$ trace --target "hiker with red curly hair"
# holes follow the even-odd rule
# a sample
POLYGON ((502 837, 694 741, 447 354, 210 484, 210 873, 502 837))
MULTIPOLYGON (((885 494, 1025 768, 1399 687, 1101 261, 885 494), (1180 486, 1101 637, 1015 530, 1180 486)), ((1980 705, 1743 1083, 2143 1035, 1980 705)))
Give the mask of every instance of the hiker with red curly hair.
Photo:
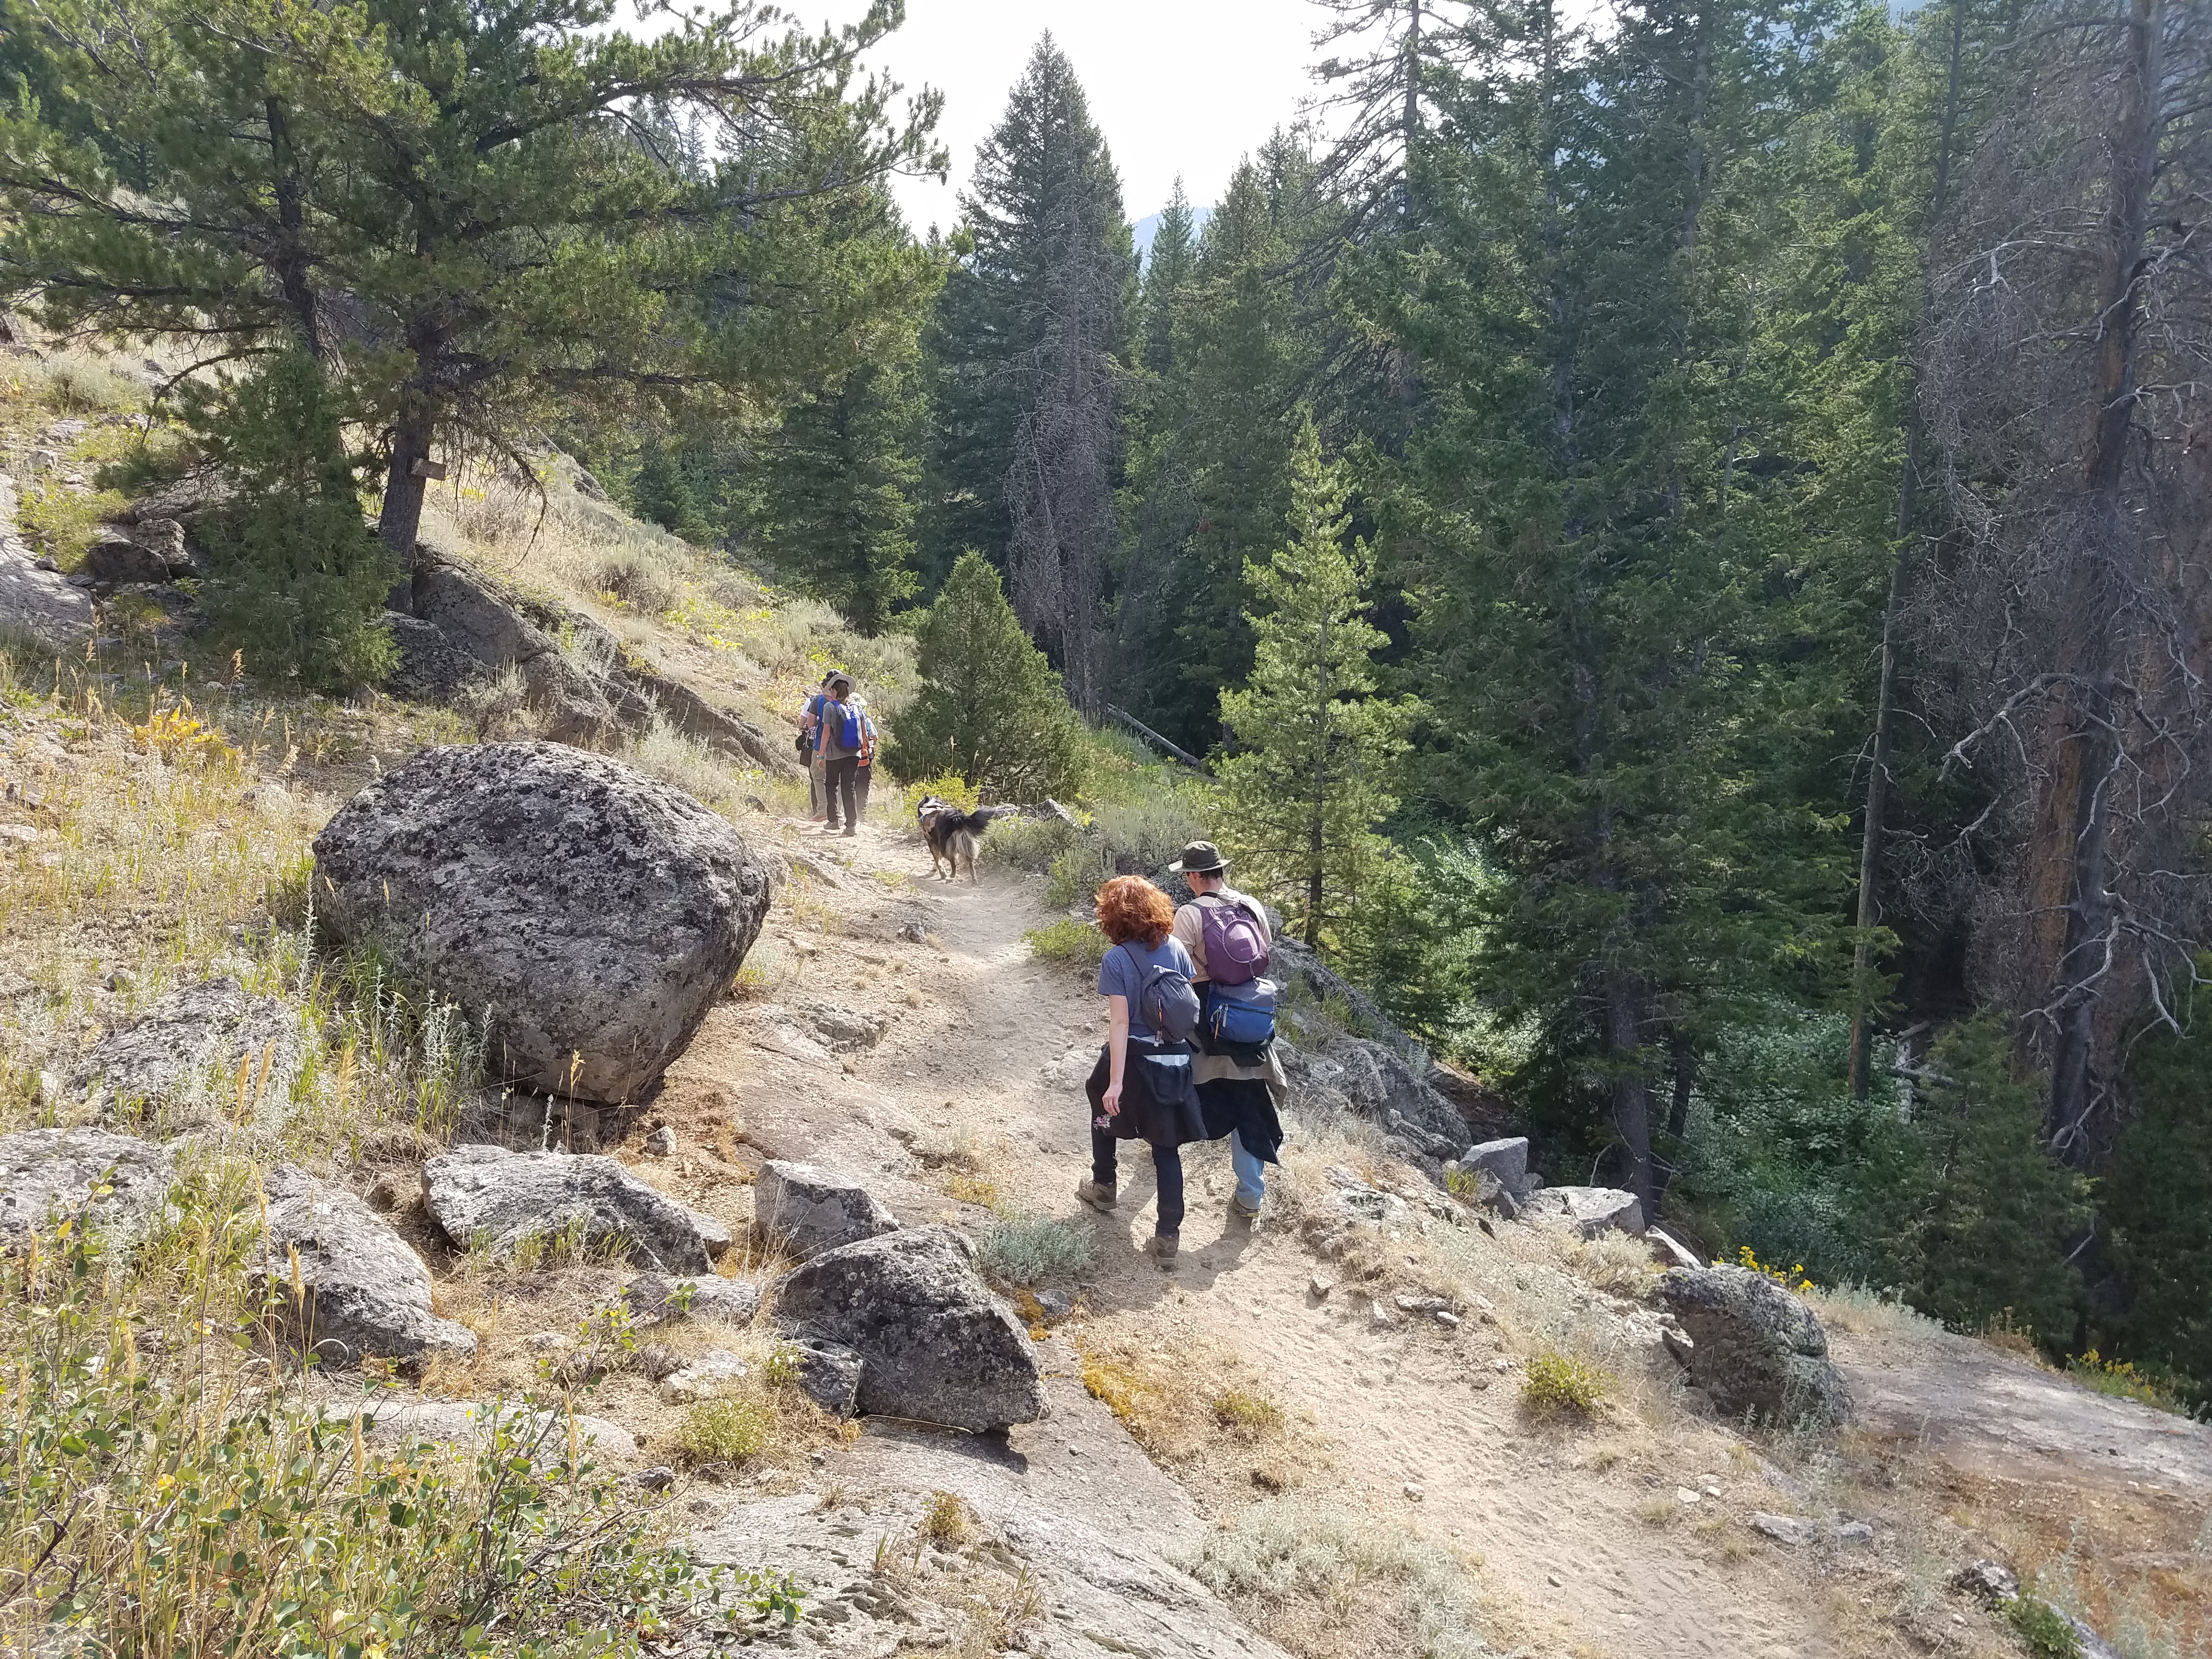
POLYGON ((1189 1032, 1196 1018, 1197 1000, 1189 982, 1194 967, 1186 949, 1171 936, 1175 911, 1166 894, 1140 876, 1110 879, 1097 890, 1095 916, 1110 946, 1100 967, 1097 989, 1108 1000, 1108 1039, 1085 1087, 1092 1109, 1092 1176, 1076 1189, 1079 1200, 1103 1214, 1117 1206, 1116 1141, 1139 1139, 1150 1146, 1156 1182, 1156 1230, 1150 1250, 1164 1269, 1176 1256, 1184 1206, 1181 1145, 1206 1139, 1193 1078, 1189 1032))

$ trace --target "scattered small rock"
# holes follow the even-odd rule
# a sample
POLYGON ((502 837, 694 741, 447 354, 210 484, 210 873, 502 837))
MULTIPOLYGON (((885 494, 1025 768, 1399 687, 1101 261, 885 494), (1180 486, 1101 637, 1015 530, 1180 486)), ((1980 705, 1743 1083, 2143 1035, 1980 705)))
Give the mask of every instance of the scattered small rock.
POLYGON ((1652 1248, 1655 1258, 1662 1267, 1697 1269, 1705 1265, 1697 1255, 1663 1229, 1653 1226, 1646 1228, 1644 1236, 1652 1248))
POLYGON ((1431 1315, 1449 1310, 1450 1304, 1446 1298, 1419 1296, 1409 1293, 1401 1293, 1394 1298, 1395 1306, 1400 1311, 1416 1316, 1431 1315))
POLYGON ((1495 1372, 1500 1375, 1507 1374, 1511 1365, 1510 1360, 1502 1356, 1492 1361, 1492 1368, 1495 1372))
POLYGON ((1389 1311, 1378 1301, 1371 1301, 1370 1305, 1370 1323, 1376 1328, 1387 1328, 1394 1326, 1395 1322, 1389 1311))
POLYGON ((657 1493, 665 1492, 673 1486, 676 1477, 674 1469, 665 1466, 656 1466, 635 1472, 629 1478, 633 1484, 647 1492, 657 1493))
POLYGON ((678 1319, 698 1320, 737 1327, 749 1326, 758 1314, 762 1299, 760 1286, 747 1281, 725 1279, 714 1275, 674 1278, 648 1273, 637 1275, 623 1288, 623 1297, 635 1327, 647 1328, 678 1319))
POLYGON ((728 1385, 746 1376, 750 1370, 747 1360, 724 1350, 710 1350, 690 1356, 681 1368, 657 1380, 661 1398, 672 1403, 685 1403, 719 1397, 728 1385))
POLYGON ((1308 1288, 1310 1295, 1317 1300, 1326 1300, 1335 1287, 1335 1281, 1322 1274, 1316 1273, 1310 1277, 1308 1288))
POLYGON ((672 1156, 676 1149, 676 1136, 672 1127, 664 1124, 653 1131, 643 1142, 643 1151, 648 1155, 662 1158, 672 1156))
POLYGON ((1701 1501, 1701 1493, 1688 1487, 1678 1486, 1675 1491, 1675 1496, 1679 1503, 1686 1506, 1696 1504, 1701 1501))
POLYGON ((1595 1238, 1614 1230, 1635 1237, 1645 1230, 1640 1206, 1633 1194, 1616 1189, 1585 1187, 1546 1188, 1529 1194, 1522 1203, 1523 1212, 1535 1220, 1569 1227, 1583 1238, 1595 1238))
POLYGON ((1447 1310, 1440 1309, 1434 1311, 1432 1316, 1437 1323, 1448 1328, 1456 1328, 1462 1323, 1460 1316, 1447 1310))
POLYGON ((1999 1562, 1985 1559, 1974 1561, 1954 1573, 1950 1581, 1952 1587, 1992 1605, 2017 1597, 2021 1590, 2016 1575, 1999 1562))
POLYGON ((1065 1289, 1042 1289, 1035 1292, 1037 1302, 1048 1320, 1058 1322, 1070 1317, 1075 1310, 1076 1300, 1073 1293, 1065 1289))
POLYGON ((1874 1538, 1874 1529, 1870 1523, 1861 1521, 1844 1522, 1835 1529, 1835 1537, 1839 1543, 1852 1546, 1867 1546, 1872 1544, 1874 1538))
POLYGON ((1799 1517, 1754 1510, 1748 1519, 1753 1528, 1771 1540, 1785 1547, 1793 1547, 1805 1543, 1813 1533, 1812 1523, 1799 1517))
POLYGON ((1402 1489, 1406 1498, 1412 1501, 1419 1502, 1423 1500, 1424 1492, 1422 1486, 1416 1483, 1408 1482, 1405 1484, 1402 1489))

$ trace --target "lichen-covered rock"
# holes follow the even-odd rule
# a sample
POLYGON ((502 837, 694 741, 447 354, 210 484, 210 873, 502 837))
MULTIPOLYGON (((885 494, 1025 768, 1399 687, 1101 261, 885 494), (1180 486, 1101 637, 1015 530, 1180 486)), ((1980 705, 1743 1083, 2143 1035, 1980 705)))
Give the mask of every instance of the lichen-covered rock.
POLYGON ((951 1227, 930 1226, 897 1231, 828 1251, 798 1267, 779 1282, 774 1298, 776 1322, 790 1334, 823 1338, 854 1351, 863 1361, 856 1407, 864 1413, 896 1416, 981 1432, 1037 1419, 1043 1407, 1036 1352, 1022 1325, 982 1283, 972 1243, 951 1227))
POLYGON ((268 1230, 253 1274, 292 1342, 309 1348, 326 1364, 356 1365, 366 1356, 416 1363, 434 1353, 465 1362, 476 1354, 477 1339, 465 1328, 434 1314, 430 1276, 420 1258, 391 1226, 349 1192, 319 1182, 295 1166, 285 1165, 264 1177, 268 1230), (292 1273, 295 1259, 300 1270, 297 1292, 292 1273))
POLYGON ((389 1443, 445 1443, 473 1451, 497 1431, 507 1435, 515 1451, 527 1454, 539 1465, 565 1465, 572 1448, 580 1454, 631 1461, 638 1455, 635 1439, 626 1430, 605 1419, 586 1414, 543 1411, 508 1402, 413 1401, 391 1396, 373 1396, 357 1404, 325 1407, 324 1421, 339 1425, 359 1415, 365 1435, 389 1443))
POLYGON ((334 817, 315 842, 318 919, 341 939, 375 939, 398 969, 489 1020, 489 1062, 507 1080, 601 1103, 635 1099, 659 1080, 732 979, 757 934, 769 899, 769 874, 732 824, 675 787, 604 757, 548 742, 429 748, 362 791, 334 817))
POLYGON ((136 1240, 157 1217, 174 1176, 173 1157, 169 1149, 130 1136, 88 1127, 33 1129, 0 1136, 0 1243, 16 1243, 58 1218, 88 1212, 91 1221, 118 1243, 136 1240), (104 1186, 109 1190, 94 1198, 95 1188, 104 1186))
POLYGON ((518 1243, 528 1237, 552 1238, 578 1228, 587 1247, 621 1249, 635 1264, 670 1273, 703 1274, 731 1240, 727 1229, 658 1192, 610 1157, 554 1152, 513 1152, 494 1146, 462 1146, 429 1160, 424 1170, 426 1206, 451 1241, 465 1249, 481 1241, 498 1259, 511 1257, 518 1243))
POLYGON ((106 1115, 143 1114, 177 1128, 236 1117, 241 1110, 237 1074, 242 1062, 246 1069, 244 1110, 250 1115, 288 1098, 303 1054, 299 1008, 282 999, 250 994, 235 978, 224 977, 172 990, 151 1003, 141 1015, 113 1030, 81 1056, 63 1085, 72 1099, 97 1096, 106 1115))
POLYGON ((825 1250, 896 1230, 899 1222, 866 1188, 851 1178, 823 1166, 787 1160, 768 1160, 761 1170, 754 1188, 755 1224, 763 1238, 775 1241, 803 1259, 825 1250))
POLYGON ((1729 1417, 1753 1412, 1763 1424, 1835 1425, 1847 1421, 1850 1405, 1842 1376, 1828 1357, 1826 1334, 1803 1299, 1763 1274, 1735 1267, 1670 1269, 1660 1278, 1657 1294, 1692 1340, 1686 1362, 1692 1382, 1706 1390, 1717 1410, 1729 1417))
POLYGON ((797 1338, 787 1346, 787 1360, 795 1367, 798 1388, 824 1411, 842 1419, 855 1415, 865 1363, 855 1351, 819 1337, 806 1335, 797 1338))
POLYGON ((1526 1136, 1491 1140, 1470 1146, 1460 1155, 1461 1168, 1489 1175, 1510 1193, 1517 1196, 1527 1182, 1529 1143, 1526 1136))

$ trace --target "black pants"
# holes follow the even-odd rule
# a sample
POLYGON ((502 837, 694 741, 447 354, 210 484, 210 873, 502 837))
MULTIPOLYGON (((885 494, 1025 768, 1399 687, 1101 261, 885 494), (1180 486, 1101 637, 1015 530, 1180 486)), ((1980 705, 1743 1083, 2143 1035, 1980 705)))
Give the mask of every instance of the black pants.
POLYGON ((824 773, 827 827, 833 830, 839 828, 841 791, 844 822, 856 830, 859 820, 856 801, 858 755, 853 754, 826 759, 824 773))
MULTIPOLYGON (((1155 1173, 1157 1193, 1157 1233, 1171 1237, 1176 1237, 1185 1213, 1183 1173, 1179 1146, 1150 1146, 1155 1173)), ((1116 1136, 1092 1125, 1093 1180, 1101 1186, 1116 1185, 1116 1136)))

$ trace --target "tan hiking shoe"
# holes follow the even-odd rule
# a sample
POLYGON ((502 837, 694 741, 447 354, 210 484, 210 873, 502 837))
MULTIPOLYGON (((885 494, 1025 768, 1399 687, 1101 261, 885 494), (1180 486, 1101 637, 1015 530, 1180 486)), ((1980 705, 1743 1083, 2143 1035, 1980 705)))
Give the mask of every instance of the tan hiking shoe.
POLYGON ((1164 1269, 1172 1267, 1177 1256, 1180 1241, 1176 1236, 1155 1233, 1148 1247, 1148 1251, 1158 1262, 1164 1269))
POLYGON ((1083 1204, 1102 1213, 1110 1212, 1116 1207, 1118 1193, 1115 1185, 1103 1185, 1092 1180, 1085 1180, 1079 1184, 1075 1194, 1083 1204))

